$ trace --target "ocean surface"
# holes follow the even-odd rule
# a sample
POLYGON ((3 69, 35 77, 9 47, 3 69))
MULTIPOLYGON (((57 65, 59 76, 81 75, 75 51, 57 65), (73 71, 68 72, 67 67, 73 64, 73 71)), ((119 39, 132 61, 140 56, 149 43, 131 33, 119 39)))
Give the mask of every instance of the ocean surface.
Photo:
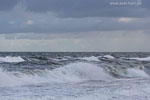
POLYGON ((150 53, 135 52, 129 53, 118 53, 86 52, 77 52, 79 53, 71 52, 1 52, 0 55, 0 100, 150 100, 150 53))

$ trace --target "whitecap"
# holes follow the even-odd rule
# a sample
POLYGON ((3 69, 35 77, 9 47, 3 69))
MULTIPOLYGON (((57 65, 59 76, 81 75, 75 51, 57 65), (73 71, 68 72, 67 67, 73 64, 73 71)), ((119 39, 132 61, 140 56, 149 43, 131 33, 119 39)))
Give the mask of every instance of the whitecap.
POLYGON ((84 57, 79 59, 81 59, 89 61, 100 61, 97 57, 93 56, 89 57, 84 57))
POLYGON ((19 56, 17 57, 8 56, 4 57, 0 57, 0 62, 21 62, 26 61, 24 59, 19 56))
POLYGON ((114 59, 114 57, 110 55, 104 55, 103 57, 111 59, 114 59))

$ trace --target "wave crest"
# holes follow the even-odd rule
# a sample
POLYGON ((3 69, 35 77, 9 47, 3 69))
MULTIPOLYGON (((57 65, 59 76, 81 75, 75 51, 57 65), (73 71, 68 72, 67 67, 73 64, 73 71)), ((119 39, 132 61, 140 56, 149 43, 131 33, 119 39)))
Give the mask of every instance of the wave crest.
POLYGON ((21 62, 26 61, 24 59, 19 56, 17 57, 5 56, 7 57, 0 57, 0 62, 21 62))
POLYGON ((146 61, 150 61, 150 56, 148 57, 142 58, 127 58, 132 60, 133 59, 133 60, 146 61))

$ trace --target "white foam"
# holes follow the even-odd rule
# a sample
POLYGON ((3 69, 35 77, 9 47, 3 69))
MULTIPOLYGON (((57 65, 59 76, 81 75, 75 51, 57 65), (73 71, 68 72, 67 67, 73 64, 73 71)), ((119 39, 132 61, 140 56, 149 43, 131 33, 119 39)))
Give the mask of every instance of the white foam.
POLYGON ((45 82, 47 80, 45 78, 45 81, 44 82, 44 78, 40 77, 36 75, 32 76, 34 75, 29 75, 17 72, 11 72, 3 71, 1 68, 0 71, 0 87, 11 86, 20 86, 21 85, 32 84, 45 82))
POLYGON ((89 57, 84 57, 79 59, 81 59, 89 61, 100 61, 97 57, 93 56, 89 57))
POLYGON ((103 56, 103 57, 111 59, 114 59, 114 57, 110 55, 107 55, 103 56))
POLYGON ((42 71, 38 73, 33 74, 35 75, 21 73, 17 72, 17 74, 11 73, 13 72, 8 72, 0 70, 0 86, 14 86, 23 85, 39 83, 54 82, 79 82, 87 80, 108 80, 112 77, 103 70, 103 68, 99 67, 98 67, 95 65, 87 63, 77 62, 79 63, 74 63, 52 70, 48 70, 42 71))
MULTIPOLYGON (((95 84, 92 84, 92 88, 91 86, 84 86, 80 88, 80 85, 76 84, 75 83, 76 87, 70 88, 69 88, 67 84, 61 89, 59 85, 60 84, 54 86, 55 88, 55 89, 53 90, 49 89, 49 87, 46 86, 43 87, 45 88, 40 88, 37 87, 36 89, 31 87, 28 87, 25 91, 25 88, 19 89, 21 90, 17 89, 16 93, 14 93, 11 91, 4 93, 0 96, 0 100, 149 100, 150 96, 149 97, 150 91, 150 87, 148 79, 147 82, 143 80, 138 80, 134 79, 129 81, 121 80, 117 82, 113 83, 107 83, 103 84, 104 86, 105 87, 101 87, 102 84, 101 83, 97 83, 96 87, 95 84), (55 90, 56 89, 57 91, 55 94, 55 90), (46 89, 45 87, 47 87, 46 89), (43 92, 44 90, 44 94, 43 92), (11 96, 10 94, 11 92, 11 96), (67 90, 68 89, 70 90, 67 90)), ((54 87, 53 86, 49 86, 52 87, 54 87)))
POLYGON ((21 56, 15 57, 7 56, 5 57, 0 57, 0 62, 23 62, 25 60, 20 57, 21 56))
POLYGON ((16 77, 6 72, 3 72, 1 68, 0 70, 0 87, 5 86, 12 86, 17 85, 16 82, 17 78, 16 80, 16 77))
POLYGON ((108 80, 106 79, 112 77, 106 73, 103 69, 104 68, 98 67, 95 65, 87 63, 79 62, 77 63, 73 63, 57 69, 53 70, 54 71, 49 71, 50 76, 53 76, 56 81, 57 78, 60 82, 60 80, 67 81, 74 81, 89 80, 108 80))
POLYGON ((146 57, 144 58, 128 58, 131 59, 142 61, 150 61, 150 57, 146 57))
POLYGON ((145 71, 137 68, 128 68, 126 74, 127 77, 135 77, 142 78, 146 77, 145 78, 150 76, 145 72, 143 72, 145 71))

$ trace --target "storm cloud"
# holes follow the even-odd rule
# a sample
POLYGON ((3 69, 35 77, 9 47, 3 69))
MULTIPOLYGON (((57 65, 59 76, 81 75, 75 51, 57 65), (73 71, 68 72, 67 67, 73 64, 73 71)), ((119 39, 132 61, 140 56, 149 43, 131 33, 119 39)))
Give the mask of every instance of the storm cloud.
POLYGON ((1 34, 8 33, 32 33, 30 32, 39 33, 64 33, 79 32, 100 31, 112 31, 119 30, 117 31, 124 30, 148 30, 150 25, 149 16, 150 18, 150 9, 149 11, 150 5, 150 1, 148 0, 127 0, 125 5, 117 4, 115 3, 123 3, 126 1, 122 0, 0 0, 0 19, 1 23, 0 24, 1 28, 0 32, 1 34))
POLYGON ((28 11, 35 12, 39 13, 52 12, 58 17, 71 17, 75 18, 86 17, 142 17, 149 16, 150 12, 149 10, 150 6, 150 1, 148 0, 126 0, 128 1, 122 0, 1 0, 0 3, 0 10, 9 10, 13 8, 17 3, 21 3, 26 9, 28 11), (123 5, 124 2, 129 3, 123 5), (112 3, 122 3, 120 4, 114 4, 112 3))
POLYGON ((149 7, 150 1, 148 0, 142 0, 144 1, 136 0, 128 0, 128 2, 133 3, 133 4, 128 4, 123 6, 119 5, 111 5, 111 2, 124 2, 124 0, 43 0, 45 1, 37 0, 26 0, 26 2, 27 10, 35 12, 46 12, 50 11, 55 13, 58 17, 95 17, 140 17, 147 16, 147 15, 149 12, 149 7), (135 4, 134 3, 134 2, 136 3, 141 2, 141 5, 135 4))

